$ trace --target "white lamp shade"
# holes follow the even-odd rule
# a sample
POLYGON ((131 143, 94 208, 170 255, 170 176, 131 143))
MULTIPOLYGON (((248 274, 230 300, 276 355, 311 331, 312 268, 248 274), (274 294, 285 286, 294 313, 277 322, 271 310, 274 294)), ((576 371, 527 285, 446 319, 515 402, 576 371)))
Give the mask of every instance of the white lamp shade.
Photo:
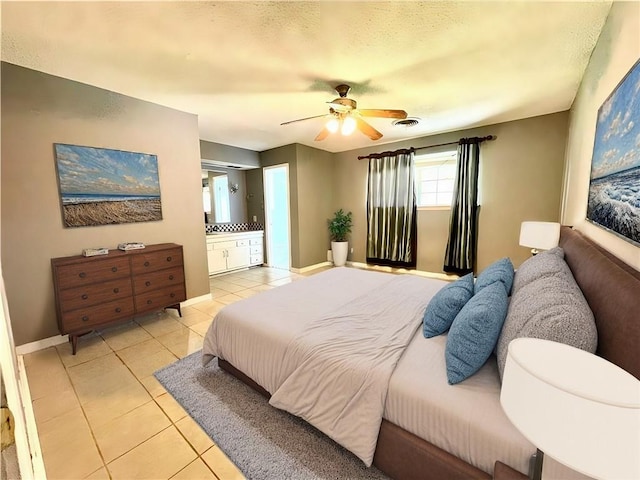
POLYGON ((521 338, 510 342, 504 374, 500 402, 507 416, 526 438, 547 455, 576 471, 600 479, 640 479, 640 381, 627 372, 602 358, 571 346, 540 339, 521 338))
POLYGON ((560 228, 560 224, 556 222, 542 222, 526 221, 521 224, 519 243, 522 246, 536 249, 547 250, 555 247, 559 244, 560 228))

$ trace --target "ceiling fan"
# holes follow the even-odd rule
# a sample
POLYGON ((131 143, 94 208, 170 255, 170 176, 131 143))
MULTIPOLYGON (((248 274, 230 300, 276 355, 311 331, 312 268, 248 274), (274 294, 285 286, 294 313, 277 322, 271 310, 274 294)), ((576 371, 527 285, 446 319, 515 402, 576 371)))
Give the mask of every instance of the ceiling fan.
POLYGON ((339 97, 329 102, 327 102, 330 106, 328 114, 314 116, 290 121, 280 124, 284 125, 316 118, 327 117, 328 121, 323 128, 315 138, 315 141, 320 141, 325 139, 329 134, 339 131, 344 135, 350 135, 356 129, 357 129, 372 140, 378 140, 384 135, 381 133, 363 119, 362 117, 372 117, 402 119, 407 119, 407 113, 403 110, 377 109, 357 109, 357 101, 346 97, 351 88, 350 85, 342 84, 334 87, 339 97))

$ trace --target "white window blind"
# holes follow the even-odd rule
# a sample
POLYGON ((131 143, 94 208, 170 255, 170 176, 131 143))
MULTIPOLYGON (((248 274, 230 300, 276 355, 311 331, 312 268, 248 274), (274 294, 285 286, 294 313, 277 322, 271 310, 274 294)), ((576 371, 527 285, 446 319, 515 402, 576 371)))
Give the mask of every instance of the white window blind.
POLYGON ((417 207, 450 207, 452 202, 457 162, 457 151, 442 152, 420 155, 416 155, 415 160, 415 174, 417 207))

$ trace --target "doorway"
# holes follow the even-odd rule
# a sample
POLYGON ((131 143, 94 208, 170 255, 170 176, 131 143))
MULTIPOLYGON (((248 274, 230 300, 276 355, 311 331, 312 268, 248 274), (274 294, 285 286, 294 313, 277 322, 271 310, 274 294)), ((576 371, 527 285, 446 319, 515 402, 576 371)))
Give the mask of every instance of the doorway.
POLYGON ((267 265, 270 267, 289 270, 290 266, 290 234, 289 211, 289 175, 288 164, 283 164, 263 168, 263 175, 265 206, 265 222, 267 254, 267 265))

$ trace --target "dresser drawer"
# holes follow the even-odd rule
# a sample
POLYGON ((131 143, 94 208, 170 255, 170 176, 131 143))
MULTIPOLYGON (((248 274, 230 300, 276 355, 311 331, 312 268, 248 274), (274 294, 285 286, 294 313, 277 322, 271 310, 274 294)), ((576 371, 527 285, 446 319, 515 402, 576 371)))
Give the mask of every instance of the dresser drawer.
POLYGON ((243 240, 238 240, 235 242, 235 246, 238 247, 242 247, 249 246, 249 240, 247 239, 241 239, 243 240))
POLYGON ((211 244, 212 246, 212 250, 224 250, 234 248, 236 247, 236 242, 234 241, 223 241, 219 242, 215 242, 211 244))
POLYGON ((251 246, 258 245, 262 246, 263 242, 262 238, 253 238, 249 240, 251 246))
POLYGON ((134 278, 134 290, 137 295, 148 291, 182 283, 184 283, 184 272, 182 267, 176 267, 174 268, 160 270, 153 272, 144 273, 134 278))
POLYGON ((125 257, 118 258, 90 261, 80 264, 63 265, 57 266, 56 271, 57 283, 60 290, 98 282, 109 281, 113 279, 130 276, 129 259, 125 257))
POLYGON ((97 305, 63 313, 61 329, 63 334, 73 332, 89 331, 99 325, 107 324, 125 317, 131 317, 134 312, 133 297, 128 297, 97 305))
POLYGON ((134 298, 137 313, 142 312, 151 311, 161 309, 167 306, 176 304, 185 300, 186 300, 185 284, 180 284, 160 289, 147 292, 137 295, 134 298))
POLYGON ((159 251, 144 253, 137 253, 131 257, 132 267, 134 275, 142 274, 145 272, 149 272, 175 266, 181 266, 183 263, 183 256, 181 248, 173 248, 159 251))
POLYGON ((131 281, 131 277, 126 277, 110 281, 68 289, 60 291, 60 304, 62 311, 70 311, 91 306, 97 304, 132 296, 131 281))
POLYGON ((262 255, 263 251, 263 250, 262 246, 251 246, 250 249, 250 254, 253 255, 262 255))
POLYGON ((253 265, 259 264, 263 263, 263 257, 260 253, 260 255, 251 255, 250 260, 250 264, 253 265))

